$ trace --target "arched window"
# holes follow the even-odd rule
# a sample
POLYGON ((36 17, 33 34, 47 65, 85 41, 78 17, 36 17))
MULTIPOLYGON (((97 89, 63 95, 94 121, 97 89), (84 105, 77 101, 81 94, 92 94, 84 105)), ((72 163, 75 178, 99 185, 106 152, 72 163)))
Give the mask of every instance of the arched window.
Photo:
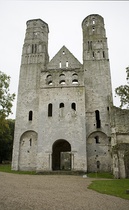
POLYGON ((32 121, 33 117, 33 112, 31 111, 29 111, 29 121, 32 121))
POLYGON ((72 103, 71 106, 72 109, 76 111, 76 103, 72 103))
POLYGON ((95 111, 96 123, 96 128, 100 128, 101 126, 100 114, 98 110, 95 111))
POLYGON ((52 85, 52 75, 50 74, 48 75, 47 76, 47 83, 48 85, 52 85))
POLYGON ((64 75, 63 73, 59 75, 59 84, 64 85, 66 83, 65 80, 65 73, 64 75))
POLYGON ((75 72, 72 76, 72 84, 76 84, 74 85, 78 84, 78 76, 75 72))
POLYGON ((52 117, 52 104, 50 104, 52 103, 48 104, 48 117, 52 117))
POLYGON ((63 108, 64 107, 64 103, 60 103, 59 108, 63 108))
POLYGON ((95 19, 92 20, 93 26, 95 23, 95 19))

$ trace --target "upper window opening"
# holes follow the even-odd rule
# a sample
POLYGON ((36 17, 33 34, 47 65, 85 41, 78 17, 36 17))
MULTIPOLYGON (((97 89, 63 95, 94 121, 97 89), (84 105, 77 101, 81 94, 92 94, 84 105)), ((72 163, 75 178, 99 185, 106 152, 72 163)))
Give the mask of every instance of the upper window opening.
POLYGON ((63 85, 66 84, 65 79, 65 73, 64 75, 63 73, 59 75, 60 79, 59 84, 63 85))
POLYGON ((52 117, 52 104, 50 104, 52 103, 48 104, 48 117, 52 117))
POLYGON ((73 79, 75 80, 72 80, 72 84, 76 84, 74 85, 78 84, 78 80, 77 79, 73 79))
POLYGON ((66 67, 67 69, 69 64, 67 60, 66 62, 66 67))
POLYGON ((52 75, 50 73, 48 76, 47 74, 47 79, 48 85, 52 85, 52 75))
POLYGON ((30 146, 32 146, 32 139, 30 138, 29 142, 30 140, 30 146))
POLYGON ((53 84, 51 80, 50 82, 49 80, 48 85, 52 85, 53 84))
POLYGON ((63 55, 65 55, 65 51, 63 51, 63 55))
POLYGON ((36 53, 37 51, 37 45, 36 44, 32 44, 32 53, 36 53))
POLYGON ((46 78, 52 77, 52 75, 50 74, 46 76, 48 77, 46 78))
POLYGON ((78 84, 78 75, 75 73, 73 73, 72 78, 72 84, 78 84))
POLYGON ((72 109, 76 111, 76 103, 72 103, 71 106, 72 109))
POLYGON ((78 76, 75 72, 72 76, 78 76))
POLYGON ((105 58, 105 52, 103 50, 103 58, 105 58))
POLYGON ((29 121, 32 121, 33 116, 33 112, 31 111, 29 111, 29 121))
POLYGON ((101 126, 100 114, 98 110, 95 111, 96 123, 96 128, 100 128, 101 126))
POLYGON ((37 51, 37 45, 35 43, 35 54, 37 51))
POLYGON ((93 60, 95 57, 95 55, 93 51, 92 56, 93 54, 93 60))
POLYGON ((92 23, 95 24, 95 20, 94 18, 92 23))
POLYGON ((60 80, 60 84, 62 85, 66 84, 65 80, 60 80))
POLYGON ((34 45, 32 43, 32 53, 34 53, 34 45))
POLYGON ((59 63, 59 68, 63 67, 62 66, 61 60, 59 63))
POLYGON ((63 108, 64 107, 64 103, 60 103, 59 108, 63 108))
POLYGON ((61 77, 65 76, 65 74, 60 74, 59 77, 61 77))
POLYGON ((96 136, 95 139, 96 144, 100 143, 99 138, 99 136, 96 136))

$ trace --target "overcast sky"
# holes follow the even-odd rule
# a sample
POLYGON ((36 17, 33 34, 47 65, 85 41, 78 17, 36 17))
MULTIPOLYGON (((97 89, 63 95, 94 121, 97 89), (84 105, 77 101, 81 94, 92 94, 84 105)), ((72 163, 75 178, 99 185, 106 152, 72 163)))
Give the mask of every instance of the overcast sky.
MULTIPOLYGON (((24 41, 26 26, 26 21, 31 19, 35 19, 39 18, 48 23, 49 27, 49 53, 50 59, 58 52, 63 45, 65 45, 82 64, 82 32, 81 23, 85 17, 91 14, 97 14, 101 15, 104 19, 108 43, 112 84, 113 95, 114 105, 119 106, 119 102, 118 98, 115 98, 115 88, 121 85, 126 83, 126 76, 125 69, 129 64, 129 1, 60 1, 12 1, 0 0, 0 71, 2 71, 11 77, 10 91, 11 93, 15 92, 17 95, 21 58, 22 48, 24 41)), ((16 105, 16 99, 12 110, 14 114, 10 117, 15 119, 16 105)))

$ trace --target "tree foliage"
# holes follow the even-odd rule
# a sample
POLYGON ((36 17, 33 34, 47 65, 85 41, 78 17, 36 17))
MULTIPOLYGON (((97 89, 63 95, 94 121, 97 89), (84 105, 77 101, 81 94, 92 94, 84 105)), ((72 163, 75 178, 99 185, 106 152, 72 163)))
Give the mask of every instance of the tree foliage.
POLYGON ((4 161, 11 161, 12 157, 13 140, 14 138, 14 129, 15 121, 10 119, 6 119, 8 120, 5 120, 7 125, 8 125, 4 130, 4 132, 2 133, 0 133, 0 163, 2 163, 4 161))
POLYGON ((126 105, 128 109, 129 107, 129 67, 127 67, 126 70, 126 74, 127 74, 126 78, 127 82, 127 85, 122 85, 116 88, 115 90, 116 94, 120 97, 120 104, 121 102, 120 106, 121 108, 126 105))
POLYGON ((12 103, 15 98, 15 94, 14 93, 12 94, 9 93, 10 77, 11 76, 8 76, 4 73, 0 71, 0 115, 2 115, 6 117, 9 116, 10 113, 12 113, 11 109, 12 107, 12 103))
POLYGON ((14 93, 12 94, 9 93, 10 77, 11 76, 8 76, 4 73, 0 71, 0 163, 4 160, 8 160, 11 158, 12 148, 13 137, 14 129, 14 121, 12 120, 7 119, 8 115, 12 113, 11 109, 13 104, 12 103, 15 98, 15 94, 14 93))

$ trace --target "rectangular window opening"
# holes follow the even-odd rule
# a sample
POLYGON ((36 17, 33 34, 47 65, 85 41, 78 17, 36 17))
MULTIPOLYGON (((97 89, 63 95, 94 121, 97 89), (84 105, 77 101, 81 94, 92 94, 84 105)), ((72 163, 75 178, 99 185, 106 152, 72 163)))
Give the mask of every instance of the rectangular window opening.
POLYGON ((32 121, 33 116, 33 112, 31 111, 29 111, 29 121, 32 121))
POLYGON ((68 61, 66 61, 66 68, 68 68, 68 61))
POLYGON ((29 142, 30 140, 30 146, 32 146, 32 139, 30 138, 29 142))
POLYGON ((96 123, 96 128, 101 128, 101 125, 100 114, 98 110, 95 111, 96 123))
POLYGON ((60 60, 59 67, 60 69, 62 66, 62 64, 60 60))
POLYGON ((48 117, 52 117, 52 104, 48 104, 48 117))
POLYGON ((94 52, 93 51, 93 55, 92 53, 93 57, 94 60, 95 56, 94 52))
POLYGON ((105 52, 103 50, 103 58, 105 58, 105 52))

